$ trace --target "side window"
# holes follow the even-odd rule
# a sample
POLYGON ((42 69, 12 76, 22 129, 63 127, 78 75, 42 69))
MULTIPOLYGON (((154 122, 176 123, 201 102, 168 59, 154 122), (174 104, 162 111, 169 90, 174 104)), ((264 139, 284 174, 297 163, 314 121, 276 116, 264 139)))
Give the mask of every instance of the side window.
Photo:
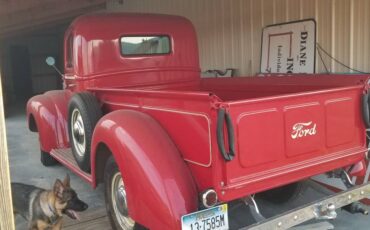
POLYGON ((67 39, 66 59, 66 67, 68 68, 72 68, 73 66, 73 34, 70 34, 67 39))
POLYGON ((151 36, 127 36, 121 37, 120 41, 121 45, 121 53, 123 56, 152 55, 156 55, 169 54, 171 51, 170 37, 166 36, 151 36))

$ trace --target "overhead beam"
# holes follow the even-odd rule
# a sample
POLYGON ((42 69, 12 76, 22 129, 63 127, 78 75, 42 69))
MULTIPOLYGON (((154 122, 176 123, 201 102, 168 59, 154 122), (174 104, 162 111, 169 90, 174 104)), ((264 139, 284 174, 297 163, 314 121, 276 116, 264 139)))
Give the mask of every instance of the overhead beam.
MULTIPOLYGON (((33 7, 36 5, 42 4, 42 3, 47 1, 43 0, 45 1, 39 0, 26 0, 28 1, 20 0, 0 0, 0 15, 11 14, 15 13, 18 11, 32 8, 33 7)), ((49 0, 51 3, 51 1, 56 2, 56 0, 49 0)))
POLYGON ((107 0, 81 0, 77 1, 63 0, 56 1, 54 0, 48 1, 36 1, 40 4, 36 4, 32 7, 19 9, 14 13, 10 15, 8 14, 0 14, 0 37, 9 36, 9 34, 19 33, 19 31, 25 31, 35 29, 34 27, 45 25, 53 23, 60 22, 64 21, 85 13, 98 10, 102 10, 106 8, 106 4, 107 0))

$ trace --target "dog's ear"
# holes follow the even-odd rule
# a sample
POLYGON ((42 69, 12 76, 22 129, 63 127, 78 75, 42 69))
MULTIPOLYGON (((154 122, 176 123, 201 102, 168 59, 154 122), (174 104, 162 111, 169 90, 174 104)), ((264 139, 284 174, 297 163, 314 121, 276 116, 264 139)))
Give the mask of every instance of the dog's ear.
POLYGON ((65 179, 64 177, 63 183, 64 187, 70 187, 70 178, 69 174, 66 174, 65 179))
POLYGON ((62 182, 58 179, 57 179, 54 184, 53 190, 56 197, 57 196, 58 198, 62 198, 62 195, 64 190, 64 186, 62 182))

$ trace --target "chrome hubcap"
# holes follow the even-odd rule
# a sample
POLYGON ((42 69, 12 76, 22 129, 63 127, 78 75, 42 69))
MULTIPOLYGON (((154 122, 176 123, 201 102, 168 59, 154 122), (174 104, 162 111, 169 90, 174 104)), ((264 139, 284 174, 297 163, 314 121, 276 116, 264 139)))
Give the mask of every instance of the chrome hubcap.
POLYGON ((126 193, 125 186, 122 179, 120 172, 117 172, 113 177, 112 181, 111 194, 114 213, 118 222, 123 229, 133 229, 135 222, 129 217, 127 205, 126 193))
POLYGON ((78 109, 74 109, 72 113, 71 122, 71 126, 73 142, 77 153, 80 157, 83 157, 85 155, 86 143, 86 138, 85 133, 83 120, 81 115, 78 109))

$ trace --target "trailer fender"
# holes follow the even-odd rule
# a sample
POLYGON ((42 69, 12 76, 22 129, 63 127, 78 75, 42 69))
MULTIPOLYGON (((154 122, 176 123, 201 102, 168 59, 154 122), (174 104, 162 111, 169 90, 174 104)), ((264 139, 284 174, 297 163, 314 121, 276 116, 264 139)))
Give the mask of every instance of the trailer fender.
POLYGON ((50 91, 44 94, 35 96, 29 99, 26 106, 27 114, 27 120, 31 131, 38 132, 39 136, 40 147, 42 151, 49 152, 55 148, 59 148, 68 147, 69 143, 67 132, 67 111, 68 97, 65 91, 61 90, 56 90, 54 91, 50 91))
POLYGON ((125 184, 127 195, 127 201, 130 217, 139 223, 151 229, 181 229, 181 216, 197 210, 198 200, 198 195, 195 184, 189 170, 176 147, 166 132, 153 118, 146 114, 141 112, 130 110, 117 110, 101 118, 94 131, 92 143, 92 175, 95 180, 96 176, 96 165, 103 162, 95 162, 98 154, 101 154, 97 150, 100 144, 107 146, 113 155, 120 170, 125 184))
POLYGON ((349 170, 350 168, 349 175, 352 177, 364 177, 366 176, 367 166, 367 162, 365 160, 361 160, 361 161, 353 165, 354 166, 347 167, 348 169, 346 170, 349 170))

